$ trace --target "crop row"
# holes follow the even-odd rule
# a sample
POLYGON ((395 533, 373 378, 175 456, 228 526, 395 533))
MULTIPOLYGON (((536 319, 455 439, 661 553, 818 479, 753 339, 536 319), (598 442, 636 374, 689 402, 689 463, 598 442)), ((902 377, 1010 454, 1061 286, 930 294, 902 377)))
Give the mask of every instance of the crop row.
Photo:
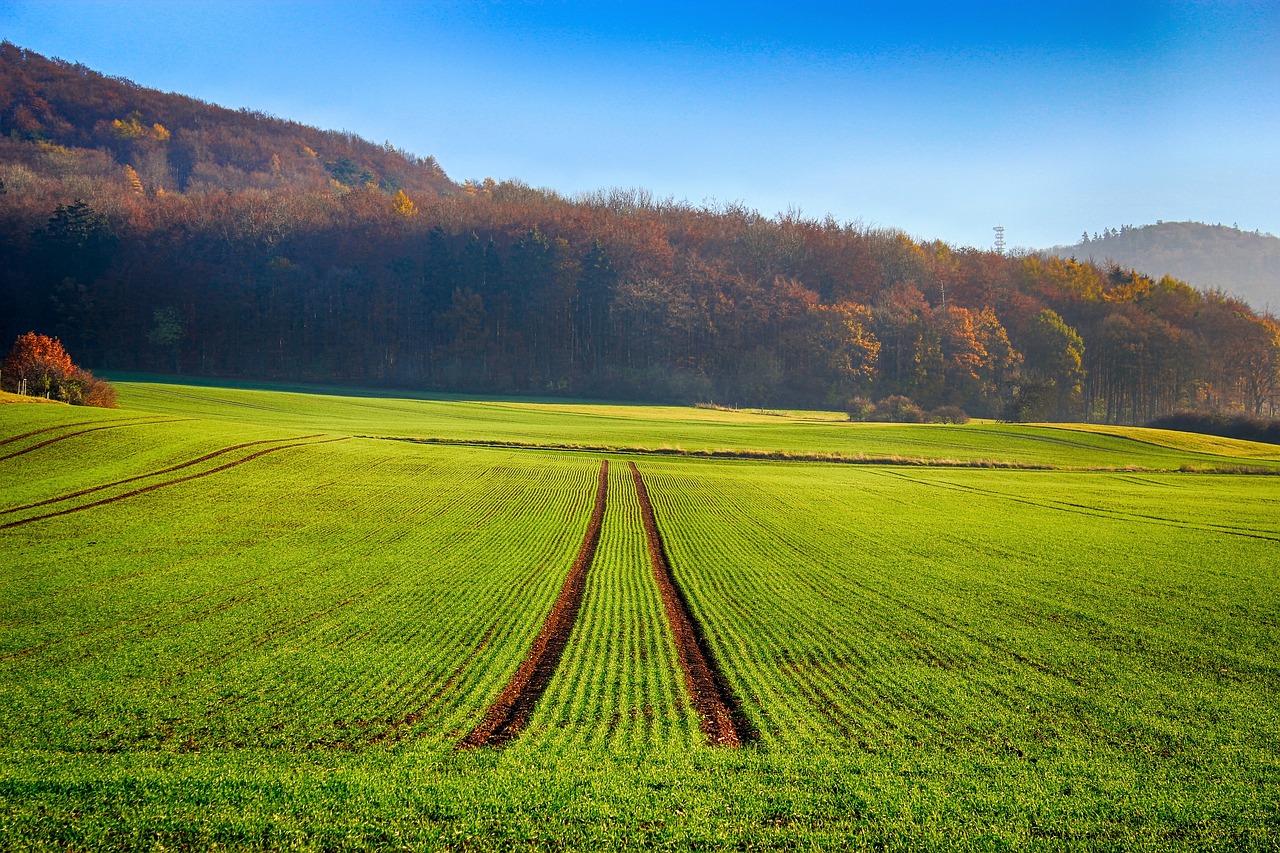
POLYGON ((7 565, 0 615, 12 627, 4 688, 19 705, 6 715, 17 743, 79 745, 359 742, 407 729, 436 733, 465 725, 515 667, 554 591, 576 537, 566 534, 585 514, 581 465, 528 466, 504 454, 460 458, 458 454, 387 453, 346 443, 299 448, 257 460, 211 490, 201 480, 39 524, 42 541, 55 545, 31 566, 7 565), (34 731, 20 722, 37 709, 48 723, 34 731))
POLYGON ((662 602, 648 563, 648 547, 640 506, 631 476, 625 465, 611 468, 611 484, 600 544, 588 579, 582 607, 560 666, 532 717, 525 740, 542 749, 648 748, 657 745, 692 747, 703 740, 695 711, 689 703, 662 602))
MULTIPOLYGON (((1148 521, 1081 515, 1030 502, 1016 505, 967 490, 957 492, 872 472, 805 472, 803 479, 778 467, 706 466, 654 466, 649 478, 678 577, 764 740, 797 748, 819 742, 877 751, 920 745, 1004 749, 1018 756, 1097 747, 1159 755, 1178 743, 1192 761, 1220 768, 1224 749, 1256 769, 1269 759, 1276 718, 1253 715, 1280 677, 1266 650, 1275 641, 1276 579, 1259 567, 1276 564, 1276 543, 1199 529, 1162 527, 1156 538, 1148 521)), ((1012 494, 1032 484, 1021 474, 999 483, 1012 494)), ((988 472, 968 479, 991 482, 988 472)))
MULTIPOLYGON (((676 580, 745 715, 769 745, 882 749, 975 744, 1024 754, 1098 744, 1157 753, 1180 739, 1202 755, 1214 748, 1256 764, 1274 730, 1273 718, 1250 716, 1276 688, 1276 579, 1257 567, 1275 565, 1276 542, 1233 532, 1276 533, 1268 482, 1171 476, 1124 481, 1118 476, 949 471, 886 471, 673 460, 645 462, 645 477, 676 580), (1199 518, 1168 505, 1169 489, 1190 489, 1199 518)), ((1 575, 0 731, 11 745, 84 749, 347 745, 417 739, 451 745, 473 728, 532 648, 590 524, 595 464, 568 454, 421 447, 356 440, 280 449, 214 478, 181 479, 231 460, 208 450, 99 481, 70 503, 134 489, 147 470, 169 486, 0 533, 9 555, 1 575)), ((700 716, 682 687, 678 653, 648 563, 643 510, 625 471, 617 470, 575 627, 524 738, 534 747, 697 743, 700 716)), ((55 477, 31 503, 79 492, 55 477)), ((98 442, 123 440, 123 428, 85 437, 98 442)))

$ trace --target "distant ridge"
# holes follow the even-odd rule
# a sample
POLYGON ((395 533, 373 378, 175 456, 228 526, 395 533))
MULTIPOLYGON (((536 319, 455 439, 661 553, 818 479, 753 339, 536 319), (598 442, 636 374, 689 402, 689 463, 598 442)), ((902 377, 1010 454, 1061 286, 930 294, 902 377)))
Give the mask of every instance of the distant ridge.
POLYGON ((1235 227, 1187 222, 1163 222, 1139 227, 1125 226, 1072 245, 1052 247, 1047 253, 1101 264, 1112 261, 1121 266, 1135 269, 1156 278, 1170 275, 1202 289, 1220 289, 1248 302, 1256 309, 1280 311, 1280 238, 1268 233, 1243 231, 1235 227))
MULTIPOLYGON (((230 110, 108 76, 0 41, 0 342, 33 331, 58 336, 80 362, 102 369, 528 396, 564 396, 781 408, 835 408, 865 416, 918 420, 969 415, 1027 421, 1076 420, 1137 423, 1186 407, 1280 415, 1280 324, 1222 290, 1222 275, 1194 277, 1202 290, 1161 274, 1170 265, 1135 263, 1115 247, 1143 233, 1127 227, 1065 252, 1078 261, 1040 253, 1000 253, 913 239, 900 231, 788 214, 769 219, 742 207, 656 201, 644 190, 604 190, 571 198, 512 179, 451 181, 433 158, 246 110, 230 110), (1109 258, 1156 273, 1155 278, 1104 263, 1109 258)), ((1272 287, 1247 292, 1261 306, 1280 302, 1272 287)), ((1220 258, 1209 267, 1219 274, 1231 266, 1220 258)))

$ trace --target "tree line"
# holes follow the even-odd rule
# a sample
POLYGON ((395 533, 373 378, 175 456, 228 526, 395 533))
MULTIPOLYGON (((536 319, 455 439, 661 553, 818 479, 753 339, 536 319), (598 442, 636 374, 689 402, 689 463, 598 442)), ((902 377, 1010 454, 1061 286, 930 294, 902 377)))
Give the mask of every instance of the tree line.
POLYGON ((0 335, 39 329, 60 336, 86 363, 105 369, 353 383, 432 389, 720 403, 743 406, 844 406, 849 399, 905 397, 923 409, 956 408, 977 416, 1139 423, 1185 407, 1273 414, 1280 402, 1280 325, 1224 294, 1071 259, 1012 256, 913 239, 898 231, 789 215, 768 218, 737 205, 696 206, 617 189, 569 198, 515 181, 450 181, 433 161, 263 116, 229 111, 133 87, 8 46, 0 48, 0 242, 0 335), (195 131, 218 144, 177 150, 195 131))

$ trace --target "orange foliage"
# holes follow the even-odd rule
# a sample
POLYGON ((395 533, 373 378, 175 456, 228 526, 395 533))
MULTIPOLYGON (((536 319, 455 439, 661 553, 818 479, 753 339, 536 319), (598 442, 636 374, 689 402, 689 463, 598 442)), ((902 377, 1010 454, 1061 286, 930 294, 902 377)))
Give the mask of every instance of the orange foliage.
POLYGON ((75 367, 59 340, 31 332, 18 337, 1 367, 6 383, 16 379, 24 379, 31 383, 41 383, 46 379, 57 381, 73 374, 75 367))

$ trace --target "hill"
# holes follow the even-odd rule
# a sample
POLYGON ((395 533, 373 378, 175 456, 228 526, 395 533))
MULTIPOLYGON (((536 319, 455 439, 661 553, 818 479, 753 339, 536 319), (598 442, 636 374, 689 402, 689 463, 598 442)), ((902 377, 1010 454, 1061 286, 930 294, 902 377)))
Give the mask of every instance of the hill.
POLYGON ((316 188, 335 182, 347 187, 369 185, 418 193, 445 191, 454 187, 432 157, 421 158, 388 145, 377 145, 345 132, 325 131, 248 110, 231 110, 188 97, 149 89, 122 78, 107 77, 81 65, 47 58, 4 41, 0 46, 0 133, 4 138, 3 161, 38 168, 41 156, 54 159, 62 170, 97 177, 129 169, 128 184, 147 193, 205 190, 279 189, 282 185, 316 188))
POLYGON ((1242 231, 1235 227, 1189 222, 1161 222, 1156 224, 1136 227, 1124 226, 1070 246, 1055 247, 1051 252, 1062 257, 1075 257, 1101 263, 1112 262, 1141 271, 1154 277, 1170 275, 1204 289, 1221 289, 1259 308, 1275 311, 1280 308, 1280 238, 1270 234, 1242 231))
POLYGON ((737 206, 710 207, 656 200, 644 191, 603 191, 570 199, 514 180, 451 183, 435 161, 338 133, 156 91, 4 44, 0 55, 0 341, 30 331, 59 336, 75 358, 93 368, 421 389, 803 408, 906 396, 926 410, 960 406, 972 415, 1023 420, 1091 420, 1137 423, 1185 406, 1273 413, 1280 404, 1280 327, 1234 299, 1194 290, 1183 282, 1056 258, 1013 256, 912 239, 899 231, 787 215, 770 218, 737 206))

